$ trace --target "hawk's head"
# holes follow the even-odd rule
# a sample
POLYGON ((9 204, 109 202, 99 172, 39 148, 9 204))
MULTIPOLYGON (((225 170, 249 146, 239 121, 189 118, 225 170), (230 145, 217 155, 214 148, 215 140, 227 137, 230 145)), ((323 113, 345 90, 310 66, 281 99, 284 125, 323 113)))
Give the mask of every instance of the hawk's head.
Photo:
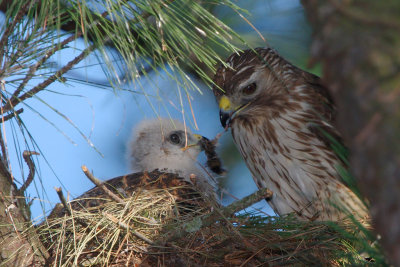
POLYGON ((220 110, 220 118, 222 126, 225 127, 228 120, 233 120, 233 115, 259 106, 284 106, 288 98, 289 88, 293 82, 292 75, 298 69, 279 56, 273 49, 267 48, 257 48, 253 50, 246 50, 242 52, 233 54, 226 60, 226 65, 222 66, 218 69, 214 78, 214 86, 213 90, 219 104, 220 110))

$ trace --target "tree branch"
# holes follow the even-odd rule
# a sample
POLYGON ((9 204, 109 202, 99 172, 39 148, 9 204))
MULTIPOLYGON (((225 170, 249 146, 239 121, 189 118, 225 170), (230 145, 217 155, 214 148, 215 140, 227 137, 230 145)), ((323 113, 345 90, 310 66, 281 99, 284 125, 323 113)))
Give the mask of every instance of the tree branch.
POLYGON ((62 68, 53 75, 51 76, 46 80, 33 88, 24 94, 17 98, 14 97, 13 99, 9 100, 5 106, 4 107, 4 112, 7 112, 11 110, 15 106, 19 103, 33 96, 44 89, 55 81, 60 78, 74 66, 77 64, 89 55, 89 53, 93 51, 96 47, 95 45, 90 45, 90 46, 83 50, 82 53, 72 60, 62 68))
MULTIPOLYGON (((236 201, 228 206, 223 208, 217 209, 213 211, 209 214, 203 217, 196 217, 186 224, 190 224, 194 223, 200 219, 201 221, 201 228, 206 227, 210 225, 216 221, 222 218, 230 217, 237 212, 238 212, 264 199, 273 197, 273 192, 266 188, 262 188, 256 192, 238 201, 236 201)), ((168 242, 178 239, 182 237, 188 233, 180 227, 177 231, 173 232, 171 237, 168 238, 168 242)))
POLYGON ((5 122, 9 120, 17 115, 21 114, 24 111, 22 107, 21 109, 15 111, 5 116, 4 116, 0 119, 0 123, 1 123, 5 122))
POLYGON ((29 173, 27 178, 25 182, 18 191, 19 195, 23 195, 28 186, 30 185, 33 180, 35 172, 35 166, 31 158, 31 155, 41 155, 37 152, 33 151, 24 151, 23 153, 23 157, 28 166, 29 170, 29 173))
POLYGON ((72 214, 71 210, 63 194, 62 189, 61 187, 54 187, 54 189, 55 189, 60 200, 66 211, 69 216, 73 215, 72 214))
MULTIPOLYGON (((24 88, 29 81, 34 77, 34 73, 53 55, 58 51, 62 49, 69 43, 75 40, 83 35, 82 31, 77 31, 75 34, 67 38, 60 43, 59 44, 55 44, 53 48, 46 52, 44 56, 35 64, 30 67, 29 71, 21 83, 11 96, 9 102, 3 107, 5 113, 10 110, 20 102, 32 96, 42 90, 46 87, 64 74, 83 59, 91 52, 95 49, 95 45, 93 44, 84 50, 81 54, 71 61, 54 75, 50 77, 44 82, 43 82, 20 97, 18 97, 20 93, 24 88), (28 97, 25 97, 31 93, 32 95, 28 97)), ((104 18, 109 14, 106 10, 100 16, 104 18)), ((96 21, 94 24, 88 26, 89 29, 93 28, 97 23, 96 21)))
MULTIPOLYGON (((13 20, 12 24, 7 26, 4 32, 0 41, 0 67, 2 64, 3 57, 4 55, 5 50, 6 52, 5 46, 11 33, 15 28, 16 25, 22 18, 31 7, 31 6, 35 4, 39 1, 37 0, 33 0, 35 1, 28 1, 20 8, 18 12, 13 19, 13 20)), ((1 70, 0 74, 0 78, 1 77, 4 71, 5 70, 1 70)))
POLYGON ((127 232, 131 232, 133 235, 151 245, 155 245, 155 243, 139 232, 135 230, 130 228, 129 225, 126 224, 122 222, 112 215, 105 212, 102 213, 102 214, 113 222, 115 223, 121 228, 127 231, 127 232))
POLYGON ((104 183, 99 180, 93 176, 93 174, 89 171, 85 165, 84 164, 81 168, 89 180, 93 182, 93 183, 104 191, 110 198, 119 203, 124 203, 124 201, 122 199, 107 188, 104 183))

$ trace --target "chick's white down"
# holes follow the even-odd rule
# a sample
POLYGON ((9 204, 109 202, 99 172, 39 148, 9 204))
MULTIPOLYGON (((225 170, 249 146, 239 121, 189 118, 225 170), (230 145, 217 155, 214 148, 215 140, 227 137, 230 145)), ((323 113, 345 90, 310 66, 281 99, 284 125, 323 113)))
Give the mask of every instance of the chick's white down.
POLYGON ((195 175, 196 183, 201 190, 208 195, 215 194, 214 185, 208 174, 205 173, 197 163, 196 160, 201 150, 198 144, 199 138, 192 134, 190 130, 179 121, 165 118, 142 121, 134 128, 130 142, 128 146, 128 150, 131 170, 137 172, 158 170, 170 173, 175 173, 190 183, 190 175, 195 175))

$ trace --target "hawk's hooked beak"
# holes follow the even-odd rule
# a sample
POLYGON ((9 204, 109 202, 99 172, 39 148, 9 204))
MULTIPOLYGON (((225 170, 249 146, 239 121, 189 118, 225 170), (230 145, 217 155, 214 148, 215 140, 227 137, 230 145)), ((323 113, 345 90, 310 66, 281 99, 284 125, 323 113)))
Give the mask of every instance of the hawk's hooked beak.
POLYGON ((225 112, 221 110, 220 111, 220 121, 223 128, 226 128, 227 122, 230 118, 231 117, 230 113, 225 112))
POLYGON ((220 120, 221 124, 224 128, 229 127, 234 115, 249 106, 252 102, 250 102, 243 104, 239 106, 234 106, 230 100, 229 99, 229 98, 224 95, 225 96, 222 96, 219 102, 220 114, 220 120))
POLYGON ((229 126, 232 115, 235 113, 235 109, 232 106, 232 104, 230 100, 225 95, 223 96, 222 96, 219 102, 220 114, 220 121, 223 128, 226 128, 227 124, 229 128, 229 126))

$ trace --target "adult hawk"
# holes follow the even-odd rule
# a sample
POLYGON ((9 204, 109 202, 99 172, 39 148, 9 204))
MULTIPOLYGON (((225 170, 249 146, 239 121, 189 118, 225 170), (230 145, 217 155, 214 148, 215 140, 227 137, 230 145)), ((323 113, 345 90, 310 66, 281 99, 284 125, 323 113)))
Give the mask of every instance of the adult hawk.
POLYGON ((234 54, 227 59, 226 64, 218 69, 214 78, 214 93, 219 104, 221 122, 224 127, 228 124, 231 128, 233 138, 252 175, 255 182, 259 188, 267 187, 275 193, 269 203, 277 214, 281 215, 295 212, 300 219, 338 221, 350 213, 358 219, 364 219, 369 216, 364 204, 357 196, 342 180, 338 170, 342 164, 341 160, 332 148, 332 140, 341 140, 334 126, 335 108, 327 89, 322 85, 319 78, 294 66, 269 48, 258 48, 234 54))

